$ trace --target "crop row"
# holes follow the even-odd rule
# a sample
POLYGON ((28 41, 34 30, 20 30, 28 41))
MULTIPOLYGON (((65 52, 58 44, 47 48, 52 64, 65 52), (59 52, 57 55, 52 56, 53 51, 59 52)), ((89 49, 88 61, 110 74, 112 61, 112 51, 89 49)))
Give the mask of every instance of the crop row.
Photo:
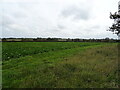
POLYGON ((23 56, 35 54, 48 52, 51 51, 55 51, 74 48, 81 47, 83 47, 92 45, 101 44, 99 43, 91 43, 85 42, 87 43, 75 42, 3 42, 2 45, 2 60, 8 60, 12 58, 16 58, 23 57, 23 56))

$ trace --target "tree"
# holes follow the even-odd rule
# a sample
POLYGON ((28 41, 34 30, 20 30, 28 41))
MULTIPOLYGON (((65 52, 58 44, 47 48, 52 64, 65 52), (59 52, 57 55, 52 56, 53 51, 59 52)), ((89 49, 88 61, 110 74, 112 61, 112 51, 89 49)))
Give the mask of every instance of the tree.
POLYGON ((113 15, 110 11, 110 19, 114 19, 114 22, 110 28, 109 26, 109 31, 112 31, 115 35, 116 33, 119 38, 120 34, 120 0, 118 3, 118 14, 116 11, 113 15))
POLYGON ((110 13, 110 19, 114 19, 114 22, 112 26, 110 28, 109 26, 109 31, 112 31, 113 33, 118 35, 119 37, 120 35, 120 14, 117 14, 117 12, 113 13, 115 14, 110 13))

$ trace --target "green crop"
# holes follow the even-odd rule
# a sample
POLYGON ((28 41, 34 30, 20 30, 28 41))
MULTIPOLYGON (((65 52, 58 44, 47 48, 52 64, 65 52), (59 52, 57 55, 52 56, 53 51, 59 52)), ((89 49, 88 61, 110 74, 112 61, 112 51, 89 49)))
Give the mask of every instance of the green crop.
POLYGON ((48 52, 51 51, 56 51, 61 50, 74 48, 81 47, 89 46, 94 45, 98 45, 101 43, 91 43, 85 42, 87 43, 75 42, 63 42, 65 43, 61 42, 3 42, 2 45, 2 60, 10 60, 8 59, 23 57, 23 56, 35 54, 48 52))

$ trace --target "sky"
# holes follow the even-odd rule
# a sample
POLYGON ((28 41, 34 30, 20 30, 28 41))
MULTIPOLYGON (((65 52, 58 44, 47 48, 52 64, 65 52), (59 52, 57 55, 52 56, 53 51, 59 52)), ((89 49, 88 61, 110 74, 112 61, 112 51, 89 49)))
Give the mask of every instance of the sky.
POLYGON ((97 39, 101 38, 105 38, 107 37, 117 39, 117 35, 116 35, 109 31, 107 31, 114 21, 109 18, 109 15, 111 11, 113 13, 118 11, 118 1, 120 0, 0 0, 0 28, 1 30, 0 37, 5 38, 13 37, 20 38, 35 38, 39 37, 46 38, 50 37, 53 38, 86 38, 84 39, 93 38, 97 38, 97 39))

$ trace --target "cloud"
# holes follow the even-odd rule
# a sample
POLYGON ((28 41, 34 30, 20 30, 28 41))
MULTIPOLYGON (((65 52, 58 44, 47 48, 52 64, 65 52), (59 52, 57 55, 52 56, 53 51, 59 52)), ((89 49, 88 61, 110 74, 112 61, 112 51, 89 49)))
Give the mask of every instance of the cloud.
MULTIPOLYGON (((108 26, 108 29, 111 24, 112 23, 109 18, 109 11, 113 12, 111 11, 117 10, 117 0, 112 1, 108 0, 60 0, 23 0, 25 1, 19 0, 6 0, 2 1, 2 6, 4 13, 2 11, 2 16, 0 13, 0 17, 2 17, 3 22, 0 22, 0 29, 1 28, 3 33, 2 37, 12 37, 10 36, 17 37, 57 37, 76 38, 74 37, 83 38, 100 38, 105 37, 107 36, 117 38, 110 32, 106 31, 106 30, 108 26), (2 29, 1 27, 3 27, 3 29, 2 29), (107 4, 107 8, 106 6, 107 4)), ((1 7, 0 10, 1 11, 1 7)))
POLYGON ((73 6, 69 7, 67 9, 63 10, 61 14, 62 14, 63 17, 70 17, 76 20, 86 20, 90 19, 90 12, 85 8, 84 8, 73 6))

